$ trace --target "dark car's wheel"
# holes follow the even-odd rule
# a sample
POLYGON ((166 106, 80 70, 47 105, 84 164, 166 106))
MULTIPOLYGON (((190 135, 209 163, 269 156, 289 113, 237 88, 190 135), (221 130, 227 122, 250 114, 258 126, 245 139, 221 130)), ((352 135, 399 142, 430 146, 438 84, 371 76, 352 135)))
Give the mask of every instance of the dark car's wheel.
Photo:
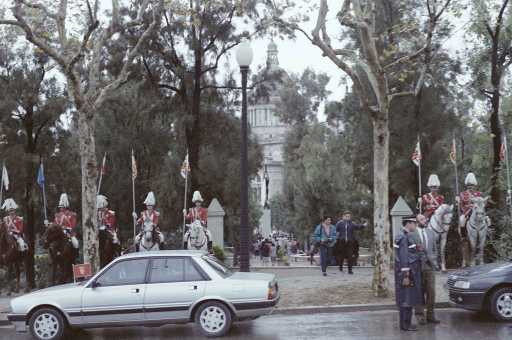
POLYGON ((492 295, 490 299, 490 310, 492 314, 497 320, 504 321, 512 321, 512 287, 505 287, 495 291, 492 295))
POLYGON ((63 317, 57 310, 49 308, 44 308, 35 312, 31 317, 29 321, 29 328, 31 335, 35 338, 39 340, 56 340, 62 338, 66 329, 66 325, 65 321, 63 317))
POLYGON ((232 318, 230 310, 223 303, 213 301, 211 302, 207 302, 201 305, 196 312, 195 319, 196 324, 203 335, 209 337, 219 337, 225 335, 229 331, 232 322, 232 318))

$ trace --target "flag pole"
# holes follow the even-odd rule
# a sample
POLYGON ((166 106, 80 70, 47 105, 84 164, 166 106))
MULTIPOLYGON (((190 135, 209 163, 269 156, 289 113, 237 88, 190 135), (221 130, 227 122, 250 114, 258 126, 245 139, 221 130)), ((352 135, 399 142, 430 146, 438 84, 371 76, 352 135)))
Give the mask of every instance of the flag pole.
POLYGON ((509 209, 509 213, 512 219, 512 196, 511 198, 512 192, 511 188, 510 167, 509 162, 508 147, 506 135, 506 131, 504 134, 504 139, 503 141, 505 149, 506 166, 507 170, 507 202, 509 209))
POLYGON ((187 200, 188 182, 188 171, 186 171, 185 182, 184 202, 184 209, 185 213, 183 215, 183 224, 182 237, 183 243, 185 240, 186 220, 187 206, 187 200))
POLYGON ((0 207, 2 206, 3 202, 3 195, 4 179, 4 175, 5 163, 5 159, 3 162, 1 174, 0 183, 0 207))
MULTIPOLYGON (((48 219, 47 214, 47 201, 45 191, 45 178, 44 181, 42 183, 43 203, 44 213, 45 221, 49 220, 48 219)), ((43 177, 44 175, 44 167, 42 159, 41 160, 41 165, 40 163, 41 171, 43 171, 43 177)))
POLYGON ((104 168, 107 154, 107 152, 104 153, 104 158, 103 158, 101 167, 100 172, 99 180, 97 190, 97 197, 100 194, 101 190, 102 181, 103 173, 104 168))
MULTIPOLYGON (((134 164, 134 153, 132 148, 132 153, 131 157, 132 161, 132 198, 133 208, 133 212, 135 212, 135 183, 134 168, 133 170, 134 164)), ((136 219, 134 216, 133 221, 133 240, 135 243, 136 233, 136 219)))
MULTIPOLYGON (((418 187, 419 193, 418 191, 419 196, 417 197, 421 198, 422 196, 422 184, 421 169, 422 157, 421 152, 420 137, 418 133, 418 148, 420 156, 418 161, 418 178, 419 180, 418 187)), ((422 205, 420 202, 419 207, 419 213, 422 214, 422 205)))
MULTIPOLYGON (((459 189, 459 185, 458 170, 456 154, 456 143, 455 136, 453 133, 452 147, 453 157, 453 161, 455 177, 455 183, 456 197, 459 197, 460 192, 459 189)), ((459 206, 457 203, 458 214, 460 215, 460 211, 459 206)))

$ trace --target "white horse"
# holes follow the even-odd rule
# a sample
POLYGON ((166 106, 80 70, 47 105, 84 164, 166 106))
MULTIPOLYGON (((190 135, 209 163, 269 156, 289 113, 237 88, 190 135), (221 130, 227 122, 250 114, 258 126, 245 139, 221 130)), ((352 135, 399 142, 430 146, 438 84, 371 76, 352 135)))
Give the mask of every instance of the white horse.
POLYGON ((445 251, 447 242, 447 238, 453 216, 454 205, 442 204, 435 211, 431 217, 429 222, 429 226, 434 232, 436 236, 436 242, 440 243, 439 250, 440 248, 441 264, 441 269, 444 273, 446 270, 446 260, 445 251))
POLYGON ((472 266, 476 264, 483 264, 483 254, 486 241, 488 228, 490 225, 490 221, 486 214, 485 207, 489 197, 472 197, 472 208, 470 217, 466 224, 467 235, 470 247, 469 259, 464 259, 463 267, 468 263, 472 266))
POLYGON ((160 245, 164 240, 163 235, 159 232, 155 230, 155 225, 149 220, 145 220, 141 232, 137 236, 135 240, 135 244, 138 245, 138 252, 152 251, 156 251, 160 250, 160 245))
POLYGON ((188 225, 188 230, 184 236, 184 244, 186 245, 186 249, 193 250, 203 250, 205 251, 209 249, 211 238, 212 240, 210 231, 203 227, 199 220, 195 220, 194 222, 188 225))

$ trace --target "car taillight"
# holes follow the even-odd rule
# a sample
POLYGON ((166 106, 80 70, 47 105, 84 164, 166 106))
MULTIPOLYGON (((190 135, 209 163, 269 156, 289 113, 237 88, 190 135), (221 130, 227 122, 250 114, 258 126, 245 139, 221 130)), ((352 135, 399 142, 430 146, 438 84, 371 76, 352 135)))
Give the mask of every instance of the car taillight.
POLYGON ((269 283, 268 292, 267 296, 268 300, 273 300, 277 295, 277 284, 273 285, 271 284, 273 283, 269 283))

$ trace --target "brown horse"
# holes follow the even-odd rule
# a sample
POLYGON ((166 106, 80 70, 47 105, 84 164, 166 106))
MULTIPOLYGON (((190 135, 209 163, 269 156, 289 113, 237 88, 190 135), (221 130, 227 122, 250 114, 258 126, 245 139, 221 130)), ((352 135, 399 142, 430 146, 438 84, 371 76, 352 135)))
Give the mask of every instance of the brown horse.
POLYGON ((112 261, 112 260, 121 255, 121 246, 119 241, 117 238, 117 233, 115 234, 107 230, 100 230, 99 235, 100 262, 101 269, 102 268, 112 261))
POLYGON ((72 282, 73 278, 72 265, 74 264, 75 256, 75 252, 70 241, 60 226, 52 224, 47 229, 44 247, 48 249, 51 261, 51 266, 50 285, 72 282))
MULTIPOLYGON (((26 258, 26 252, 19 251, 17 242, 14 236, 9 233, 4 223, 0 223, 0 267, 5 267, 7 270, 9 281, 11 281, 12 273, 14 271, 16 278, 16 285, 15 292, 18 293, 20 289, 21 273, 22 269, 22 265, 25 264, 26 258)), ((12 286, 10 283, 8 295, 12 294, 12 286)))

